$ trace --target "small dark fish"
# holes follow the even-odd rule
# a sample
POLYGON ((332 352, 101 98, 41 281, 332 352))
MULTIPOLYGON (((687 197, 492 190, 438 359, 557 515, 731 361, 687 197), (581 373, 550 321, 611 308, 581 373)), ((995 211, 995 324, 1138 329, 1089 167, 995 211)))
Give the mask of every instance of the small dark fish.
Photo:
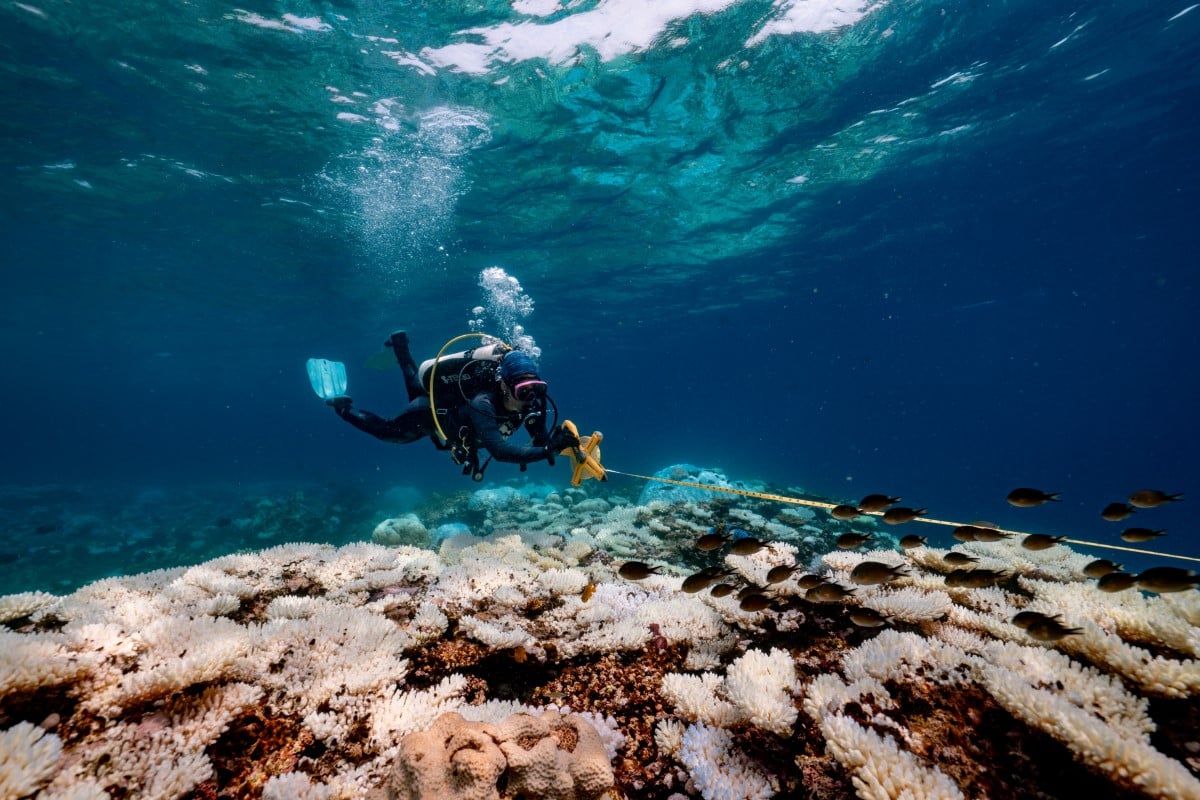
POLYGON ((892 566, 878 561, 863 561, 856 565, 850 573, 850 579, 855 583, 862 585, 871 585, 888 582, 908 575, 903 566, 892 566))
POLYGON ((631 580, 641 580, 653 575, 660 574, 660 568, 651 566, 642 562, 634 561, 630 561, 625 563, 619 568, 618 573, 621 577, 631 580))
POLYGON ((1156 490, 1140 490, 1132 493, 1128 499, 1129 504, 1138 508, 1154 508, 1168 503, 1182 500, 1182 493, 1170 494, 1156 490))
POLYGON ((739 608, 744 611, 751 612, 755 612, 764 610, 770 607, 772 603, 772 599, 767 596, 760 593, 752 593, 741 599, 739 603, 739 608))
POLYGON ((1048 549, 1058 543, 1065 541, 1066 536, 1054 536, 1046 534, 1029 534, 1021 542, 1022 547, 1028 550, 1035 551, 1048 549))
POLYGON ((1136 575, 1136 582, 1139 588, 1152 592, 1165 593, 1182 591, 1200 585, 1200 577, 1193 571, 1177 567, 1161 566, 1150 568, 1136 575))
POLYGON ((896 503, 901 501, 902 497, 893 497, 883 494, 871 494, 864 497, 860 502, 858 508, 864 512, 879 512, 896 503))
POLYGON ((900 538, 898 545, 904 549, 909 549, 924 546, 928 543, 926 537, 913 534, 900 538))
POLYGON ((887 617, 875 610, 864 606, 860 606, 850 610, 848 616, 853 623, 861 627, 879 627, 885 625, 889 621, 887 617))
POLYGON ((1007 497, 1007 501, 1012 505, 1018 507, 1032 507, 1039 506, 1048 501, 1060 502, 1060 492, 1046 492, 1036 489, 1023 487, 1012 490, 1007 497))
POLYGON ((944 576, 944 582, 947 587, 960 588, 966 587, 966 577, 971 574, 971 570, 962 568, 956 568, 944 576))
POLYGON ((695 593, 703 590, 715 583, 716 577, 707 573, 705 570, 701 572, 691 575, 684 579, 681 588, 685 593, 695 593))
POLYGON ((1057 641, 1069 635, 1076 635, 1082 633, 1082 628, 1069 628, 1052 618, 1047 618, 1033 622, 1026 628, 1026 633, 1032 638, 1039 641, 1057 641))
POLYGON ((1058 615, 1047 615, 1034 611, 1022 611, 1017 614, 1011 619, 1011 623, 1020 628, 1026 629, 1035 623, 1045 621, 1052 621, 1057 623, 1061 623, 1061 617, 1058 615))
POLYGON ((950 551, 943 556, 943 561, 948 564, 957 565, 962 565, 974 563, 978 563, 979 559, 963 552, 955 551, 950 551))
POLYGON ((1116 503, 1115 502, 1107 505, 1101 512, 1102 518, 1108 521, 1121 521, 1134 514, 1136 510, 1131 506, 1124 503, 1116 503))
POLYGON ((215 521, 215 526, 219 528, 225 528, 229 527, 232 523, 232 519, 229 517, 220 517, 215 521))
POLYGON ((710 590, 710 595, 714 597, 725 597, 737 590, 737 586, 735 584, 725 583, 720 583, 713 586, 710 590))
POLYGON ((695 546, 702 551, 709 551, 714 550, 722 546, 730 540, 728 536, 722 533, 711 533, 711 532, 702 536, 696 541, 695 546))
POLYGON ((836 584, 830 583, 823 583, 807 590, 805 594, 805 599, 811 602, 819 602, 826 603, 839 602, 853 595, 853 590, 844 588, 836 584))
POLYGON ((806 574, 797 579, 797 585, 802 589, 807 590, 830 582, 828 578, 813 574, 806 574))
POLYGON ((747 586, 743 587, 737 591, 736 596, 739 600, 744 599, 744 598, 753 594, 760 594, 765 591, 765 587, 757 586, 753 584, 748 584, 747 586))
POLYGON ((895 507, 887 510, 882 517, 885 523, 893 525, 905 523, 923 515, 927 512, 926 508, 915 509, 904 507, 895 507))
POLYGON ((854 506, 844 504, 835 506, 830 512, 831 516, 835 519, 842 520, 849 520, 861 515, 862 512, 854 506))
POLYGON ((1004 571, 985 569, 970 569, 958 568, 947 574, 944 580, 946 586, 956 588, 983 588, 993 585, 1008 576, 1004 571))
POLYGON ((779 583, 786 580, 802 568, 800 565, 782 565, 774 567, 768 571, 766 578, 769 584, 779 583))
POLYGON ((730 553, 742 556, 748 556, 758 552, 765 547, 769 546, 768 544, 750 536, 746 536, 735 540, 730 547, 730 553))
POLYGON ((35 535, 46 535, 58 531, 61 526, 59 523, 45 523, 37 525, 34 531, 35 535))
POLYGON ((975 541, 984 542, 994 542, 1003 540, 1008 538, 1012 535, 994 528, 980 527, 976 527, 975 534, 975 541))
POLYGON ((1123 565, 1104 559, 1098 559, 1087 564, 1082 571, 1085 576, 1092 578, 1100 578, 1111 573, 1119 571, 1123 565))
POLYGON ((970 542, 976 540, 976 536, 980 528, 972 525, 962 525, 955 528, 952 532, 952 536, 957 540, 963 542, 970 542))
POLYGON ((839 536, 836 542, 836 546, 841 549, 853 549, 863 545, 871 541, 873 535, 854 532, 848 532, 839 536))
POLYGON ((1097 586, 1100 590, 1107 592, 1119 592, 1132 588, 1136 582, 1136 576, 1128 573, 1120 572, 1111 572, 1098 579, 1097 586))
POLYGON ((21 555, 20 553, 8 551, 0 551, 0 564, 8 564, 13 563, 20 559, 21 555))
POLYGON ((1135 543, 1146 542, 1162 536, 1166 533, 1165 529, 1154 530, 1146 528, 1140 528, 1136 527, 1126 529, 1121 533, 1120 538, 1126 542, 1135 543))
POLYGON ((964 582, 965 585, 970 588, 982 588, 991 586, 1008 578, 1010 573, 1002 570, 981 569, 977 568, 970 571, 964 582))

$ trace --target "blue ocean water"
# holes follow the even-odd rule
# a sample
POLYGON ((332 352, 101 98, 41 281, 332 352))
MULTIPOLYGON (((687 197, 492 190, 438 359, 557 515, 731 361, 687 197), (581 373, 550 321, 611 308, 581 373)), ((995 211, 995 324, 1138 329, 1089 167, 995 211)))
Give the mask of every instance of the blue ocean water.
MULTIPOLYGON (((367 366, 393 328, 407 328, 419 360, 478 320, 508 336, 516 323, 540 346, 542 371, 563 414, 604 435, 607 466, 644 475, 679 461, 718 467, 731 477, 844 500, 883 490, 938 515, 1117 543, 1120 526, 1099 519, 1100 508, 1144 487, 1186 493, 1185 502, 1139 513, 1134 521, 1170 532, 1155 545, 1175 554, 1200 556, 1191 510, 1200 481, 1194 359, 1200 114, 1200 9, 1187 3, 954 3, 721 0, 470 3, 88 3, 30 0, 0 7, 2 93, 0 314, 4 521, 0 590, 76 585, 113 569, 87 556, 105 552, 131 572, 257 544, 231 521, 262 495, 365 518, 389 491, 446 492, 477 488, 431 445, 387 446, 344 425, 309 390, 303 364, 312 355, 346 362, 355 403, 387 416, 402 407, 400 373, 367 366), (516 279, 533 312, 514 316, 480 280, 494 266, 516 279), (1003 498, 1016 485, 1062 492, 1062 503, 1013 510, 1003 498)), ((566 480, 564 468, 494 466, 487 480, 566 480)), ((638 481, 614 475, 614 487, 636 497, 638 481)))

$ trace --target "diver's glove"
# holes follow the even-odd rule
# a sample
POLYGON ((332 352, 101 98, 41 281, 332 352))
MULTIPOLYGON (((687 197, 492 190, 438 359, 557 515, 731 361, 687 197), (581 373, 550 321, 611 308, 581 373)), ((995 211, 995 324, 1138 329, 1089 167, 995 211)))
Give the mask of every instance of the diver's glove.
POLYGON ((339 415, 343 414, 352 406, 352 399, 348 396, 342 395, 325 400, 326 404, 334 408, 339 415))
POLYGON ((556 454, 565 449, 579 447, 580 441, 578 437, 562 427, 558 426, 551 433, 548 439, 547 449, 551 455, 556 454))

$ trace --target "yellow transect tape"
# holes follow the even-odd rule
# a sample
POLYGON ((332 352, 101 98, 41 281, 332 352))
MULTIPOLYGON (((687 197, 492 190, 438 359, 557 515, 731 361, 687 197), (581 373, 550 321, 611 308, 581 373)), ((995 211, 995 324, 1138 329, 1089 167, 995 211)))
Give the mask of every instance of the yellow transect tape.
MULTIPOLYGON (((607 473, 710 491, 720 492, 765 500, 830 510, 838 504, 726 487, 719 487, 690 482, 624 472, 605 467, 607 473)), ((1187 556, 1117 545, 1093 542, 1081 539, 1065 538, 1061 541, 1069 543, 1162 557, 1199 562, 1200 557, 1187 556)), ((967 523, 956 522, 924 517, 917 517, 911 521, 953 527, 958 527, 967 523)), ((1027 532, 998 528, 991 528, 1001 533, 1022 536, 1033 535, 1027 532)), ((884 512, 860 512, 876 516, 882 516, 884 512)))

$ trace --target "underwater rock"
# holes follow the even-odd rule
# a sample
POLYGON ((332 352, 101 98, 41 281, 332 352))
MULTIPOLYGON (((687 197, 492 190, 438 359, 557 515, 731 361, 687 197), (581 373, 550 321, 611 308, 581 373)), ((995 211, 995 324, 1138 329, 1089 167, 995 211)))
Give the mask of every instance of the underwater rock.
POLYGON ((488 512, 522 506, 526 504, 527 498, 523 493, 513 487, 501 486, 501 487, 482 489, 475 491, 468 502, 468 508, 473 511, 488 512))
POLYGON ((416 515, 410 513, 401 517, 387 519, 377 525, 372 534, 372 539, 375 543, 390 546, 406 545, 422 547, 427 547, 430 543, 430 536, 428 530, 416 515))
POLYGON ((460 522, 450 522, 439 525, 433 532, 432 537, 432 543, 435 548, 439 547, 445 541, 464 534, 469 535, 473 535, 469 526, 460 522))
MULTIPOLYGON (((669 503, 683 502, 700 503, 710 501, 716 496, 714 492, 698 488, 658 482, 649 482, 643 490, 638 500, 638 504, 643 506, 657 500, 669 503)), ((719 471, 707 469, 688 464, 678 464, 661 469, 655 473, 653 477, 730 489, 732 485, 719 471)))

